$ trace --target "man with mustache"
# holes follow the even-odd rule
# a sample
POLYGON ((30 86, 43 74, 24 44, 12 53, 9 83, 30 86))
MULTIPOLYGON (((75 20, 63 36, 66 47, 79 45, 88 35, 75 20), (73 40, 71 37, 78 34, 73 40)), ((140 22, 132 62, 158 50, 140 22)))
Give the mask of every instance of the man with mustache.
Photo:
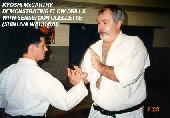
POLYGON ((45 114, 50 104, 55 107, 61 110, 69 110, 75 106, 86 96, 87 96, 88 92, 86 88, 82 79, 86 77, 88 73, 84 73, 80 71, 76 73, 76 70, 72 70, 68 69, 68 75, 70 82, 74 87, 67 92, 64 87, 59 80, 55 78, 50 74, 38 66, 37 61, 44 60, 46 51, 48 50, 45 44, 45 39, 42 33, 36 29, 34 30, 29 30, 24 32, 23 47, 23 57, 19 59, 17 63, 10 66, 0 73, 0 107, 5 109, 6 115, 5 113, 5 118, 29 118, 44 117, 45 114))
POLYGON ((98 31, 100 35, 101 40, 91 45, 89 49, 86 52, 82 61, 81 65, 81 69, 77 66, 73 67, 78 71, 81 70, 88 73, 88 77, 85 78, 86 83, 90 82, 90 89, 92 94, 92 98, 94 102, 92 106, 90 111, 89 118, 112 118, 110 117, 117 118, 143 118, 143 103, 146 98, 146 87, 144 77, 144 73, 146 68, 150 65, 149 56, 145 47, 142 41, 136 36, 130 36, 123 34, 120 29, 123 21, 124 16, 122 10, 116 6, 112 5, 102 8, 98 13, 98 20, 97 18, 98 26, 98 31))

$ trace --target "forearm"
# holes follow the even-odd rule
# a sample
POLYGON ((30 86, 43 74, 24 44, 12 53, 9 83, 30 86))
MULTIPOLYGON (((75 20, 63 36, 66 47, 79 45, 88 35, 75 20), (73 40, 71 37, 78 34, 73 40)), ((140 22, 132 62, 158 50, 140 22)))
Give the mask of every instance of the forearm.
POLYGON ((65 90, 63 85, 62 85, 59 81, 57 85, 54 81, 53 83, 49 84, 50 85, 53 87, 49 87, 43 90, 45 91, 38 93, 41 98, 48 101, 51 105, 61 110, 65 110, 67 111, 73 108, 74 107, 79 103, 88 95, 88 91, 86 87, 83 82, 81 82, 73 87, 68 91, 65 90), (47 89, 49 90, 46 90, 47 89))
POLYGON ((66 94, 65 99, 67 101, 64 101, 65 105, 65 108, 62 106, 63 107, 62 110, 69 110, 74 107, 82 101, 88 94, 88 90, 87 89, 83 84, 83 83, 80 82, 80 83, 69 90, 66 94))
POLYGON ((99 66, 96 67, 96 69, 101 75, 106 77, 107 78, 116 82, 120 82, 119 81, 114 72, 114 67, 112 66, 108 66, 104 64, 101 63, 97 65, 99 66))

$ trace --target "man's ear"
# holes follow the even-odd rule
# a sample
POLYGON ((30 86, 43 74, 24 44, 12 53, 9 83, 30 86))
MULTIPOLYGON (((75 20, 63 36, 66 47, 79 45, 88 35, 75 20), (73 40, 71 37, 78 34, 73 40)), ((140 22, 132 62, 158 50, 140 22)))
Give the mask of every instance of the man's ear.
POLYGON ((120 29, 121 25, 122 25, 122 21, 119 20, 117 24, 116 25, 116 29, 120 29))
POLYGON ((28 49, 28 51, 33 52, 34 52, 35 48, 35 45, 33 44, 31 44, 28 49))

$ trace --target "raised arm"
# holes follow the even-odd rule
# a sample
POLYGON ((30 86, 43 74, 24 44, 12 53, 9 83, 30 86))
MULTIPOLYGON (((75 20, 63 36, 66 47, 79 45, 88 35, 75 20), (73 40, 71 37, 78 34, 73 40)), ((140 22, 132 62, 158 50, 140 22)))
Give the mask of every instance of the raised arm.
POLYGON ((106 77, 107 78, 116 82, 120 82, 119 81, 114 72, 114 67, 112 66, 108 66, 104 64, 101 63, 100 58, 90 47, 89 50, 91 55, 91 59, 93 68, 95 68, 101 75, 106 77))
MULTIPOLYGON (((82 80, 82 78, 86 77, 88 75, 86 74, 78 73, 76 76, 75 71, 74 71, 70 73, 72 75, 69 75, 70 81, 74 86, 68 91, 65 90, 64 87, 60 81, 48 73, 42 73, 41 76, 38 76, 36 82, 34 80, 34 86, 36 94, 42 99, 49 102, 51 105, 61 110, 69 110, 71 109, 83 100, 84 97, 88 95, 88 91, 82 80)), ((70 69, 69 71, 71 71, 70 69)))

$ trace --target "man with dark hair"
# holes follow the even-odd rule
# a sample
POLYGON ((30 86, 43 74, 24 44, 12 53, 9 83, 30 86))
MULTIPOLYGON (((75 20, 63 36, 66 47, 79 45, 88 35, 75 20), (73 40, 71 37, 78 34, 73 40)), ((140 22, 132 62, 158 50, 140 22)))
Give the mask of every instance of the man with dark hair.
POLYGON ((84 79, 86 83, 90 82, 90 87, 92 95, 92 99, 94 100, 94 104, 92 106, 90 111, 89 118, 104 118, 108 117, 108 118, 112 117, 117 118, 143 118, 143 102, 146 98, 146 87, 144 77, 144 73, 146 68, 150 65, 149 56, 145 47, 142 41, 136 36, 130 36, 123 34, 120 28, 123 21, 124 16, 122 10, 116 6, 112 5, 102 8, 98 13, 98 20, 97 18, 98 26, 98 31, 100 35, 101 40, 100 40, 94 44, 92 44, 85 54, 81 64, 81 69, 75 66, 76 71, 83 71, 88 73, 88 77, 84 79))
POLYGON ((44 59, 46 51, 48 50, 46 46, 44 37, 39 30, 30 30, 25 32, 25 37, 23 40, 23 58, 20 58, 16 64, 13 64, 4 70, 0 75, 0 107, 5 108, 6 118, 19 117, 43 117, 45 114, 50 104, 55 107, 62 110, 69 110, 75 106, 86 96, 87 96, 88 92, 86 88, 82 79, 87 76, 87 73, 73 71, 68 68, 68 75, 70 82, 74 87, 67 92, 64 88, 60 81, 47 72, 46 72, 41 68, 37 65, 37 62, 44 59))

